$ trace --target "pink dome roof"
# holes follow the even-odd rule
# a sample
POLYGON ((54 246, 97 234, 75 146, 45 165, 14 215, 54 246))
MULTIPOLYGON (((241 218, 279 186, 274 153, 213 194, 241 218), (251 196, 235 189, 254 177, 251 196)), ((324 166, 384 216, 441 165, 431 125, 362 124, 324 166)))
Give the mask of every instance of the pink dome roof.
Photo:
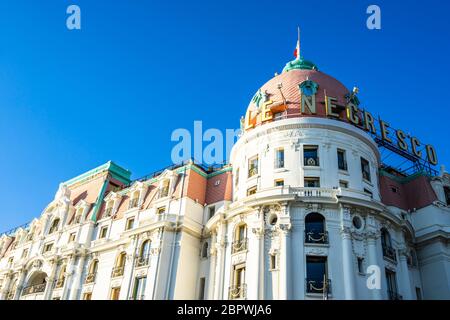
MULTIPOLYGON (((261 119, 257 116, 258 112, 258 96, 261 96, 259 106, 261 108, 265 101, 272 101, 271 107, 281 105, 283 105, 285 110, 285 117, 289 118, 310 116, 321 117, 326 117, 325 98, 325 92, 328 97, 332 97, 338 99, 335 104, 343 106, 347 104, 345 96, 349 94, 349 90, 340 82, 334 78, 324 73, 317 70, 299 69, 292 69, 274 77, 261 87, 255 95, 248 107, 248 112, 246 115, 254 119, 254 126, 261 124, 261 119), (299 85, 308 80, 312 81, 317 84, 316 103, 317 114, 313 115, 307 114, 300 114, 301 110, 301 91, 299 85)), ((342 114, 342 119, 345 120, 345 114, 342 114)))

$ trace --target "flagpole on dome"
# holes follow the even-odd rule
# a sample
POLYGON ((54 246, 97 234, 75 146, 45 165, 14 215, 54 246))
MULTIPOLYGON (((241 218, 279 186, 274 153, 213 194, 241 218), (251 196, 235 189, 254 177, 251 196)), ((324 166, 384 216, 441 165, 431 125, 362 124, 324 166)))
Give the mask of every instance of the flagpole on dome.
POLYGON ((298 37, 296 50, 295 54, 296 56, 296 60, 300 60, 300 29, 298 26, 298 37))

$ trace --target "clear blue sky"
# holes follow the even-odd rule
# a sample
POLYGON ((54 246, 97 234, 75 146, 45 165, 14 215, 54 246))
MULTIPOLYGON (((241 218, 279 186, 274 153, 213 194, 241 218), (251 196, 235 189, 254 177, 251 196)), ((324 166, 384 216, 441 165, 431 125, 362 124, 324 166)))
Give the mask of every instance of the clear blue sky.
POLYGON ((178 127, 193 129, 193 120, 202 120, 204 128, 238 128, 239 120, 255 91, 293 58, 297 24, 302 28, 302 50, 304 57, 315 62, 321 70, 337 78, 349 88, 359 86, 362 105, 394 126, 416 134, 421 140, 435 145, 440 162, 450 166, 449 127, 450 112, 448 99, 450 70, 449 1, 302 1, 231 1, 71 0, 22 0, 4 1, 0 3, 0 162, 2 181, 0 185, 0 232, 38 217, 54 195, 59 183, 110 160, 131 170, 136 178, 171 164, 171 132, 178 127), (79 5, 82 12, 82 31, 70 31, 65 27, 66 9, 71 4, 79 5), (382 31, 371 31, 366 28, 366 7, 371 4, 380 5, 382 12, 382 31))

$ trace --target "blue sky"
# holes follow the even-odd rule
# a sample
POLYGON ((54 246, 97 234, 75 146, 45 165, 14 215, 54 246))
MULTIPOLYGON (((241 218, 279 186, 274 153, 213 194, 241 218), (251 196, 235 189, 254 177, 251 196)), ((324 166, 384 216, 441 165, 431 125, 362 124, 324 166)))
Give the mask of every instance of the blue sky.
POLYGON ((448 86, 450 47, 449 40, 449 1, 425 1, 276 1, 230 1, 66 0, 3 0, 0 5, 0 163, 2 182, 0 186, 0 232, 36 218, 53 197, 59 183, 110 160, 132 171, 136 178, 171 164, 171 132, 177 128, 192 129, 194 120, 203 120, 203 128, 237 128, 249 102, 256 90, 291 60, 296 41, 297 24, 302 28, 302 50, 304 57, 315 62, 321 70, 337 78, 349 88, 358 85, 362 106, 379 115, 393 126, 415 134, 425 143, 433 143, 437 150, 440 163, 450 166, 448 86), (82 15, 82 31, 69 31, 66 27, 66 8, 71 4, 80 5, 82 15), (371 4, 379 4, 382 14, 382 30, 366 29, 366 8, 371 4))

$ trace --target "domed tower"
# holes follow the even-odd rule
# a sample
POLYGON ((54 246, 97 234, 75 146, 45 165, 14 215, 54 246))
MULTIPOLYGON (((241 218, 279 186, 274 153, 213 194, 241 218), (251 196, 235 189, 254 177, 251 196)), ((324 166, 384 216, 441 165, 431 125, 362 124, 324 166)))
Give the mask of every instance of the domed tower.
POLYGON ((211 230, 213 247, 210 268, 209 299, 388 299, 399 292, 411 293, 410 279, 414 277, 405 266, 393 244, 404 245, 404 234, 398 221, 391 217, 380 200, 379 180, 380 154, 376 143, 368 133, 353 123, 358 117, 357 89, 350 91, 338 80, 320 71, 315 64, 300 57, 285 65, 281 74, 276 75, 261 87, 253 97, 241 122, 243 133, 231 151, 230 161, 233 169, 233 201, 221 216, 210 220, 206 227, 211 230), (367 280, 370 275, 374 277, 369 288, 367 280))

